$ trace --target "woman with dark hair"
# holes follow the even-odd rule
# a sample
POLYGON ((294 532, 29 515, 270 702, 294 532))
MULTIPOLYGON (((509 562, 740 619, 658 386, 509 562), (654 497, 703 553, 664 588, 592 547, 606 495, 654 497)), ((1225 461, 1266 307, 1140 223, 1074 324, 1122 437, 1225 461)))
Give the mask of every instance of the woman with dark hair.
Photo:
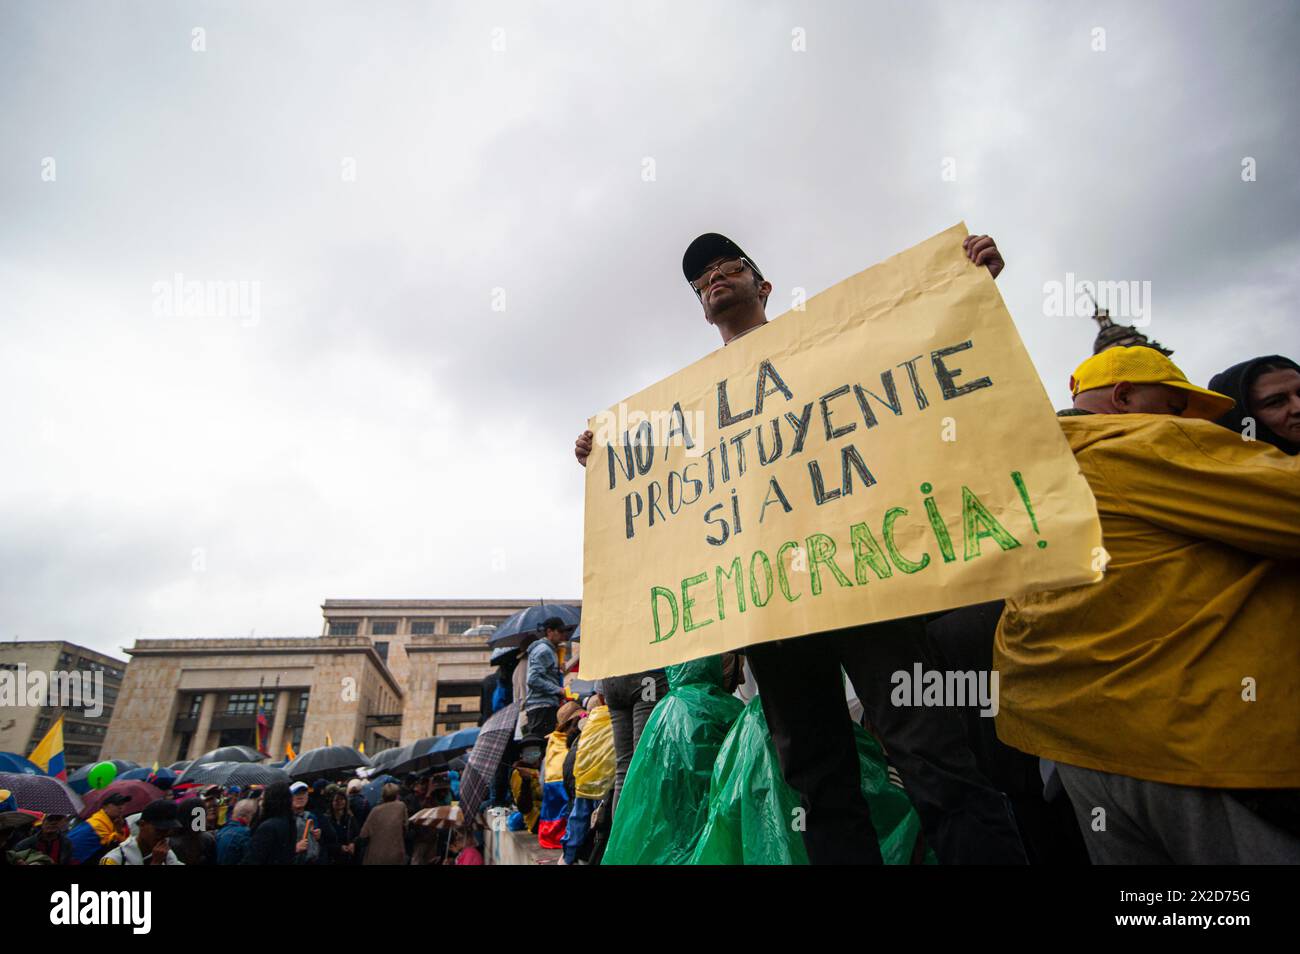
POLYGON ((328 802, 328 809, 321 819, 322 826, 328 826, 332 829, 333 839, 326 839, 329 863, 333 864, 346 865, 357 863, 356 843, 360 831, 361 825, 351 810, 347 793, 341 786, 332 785, 325 791, 328 802))
POLYGON ((1237 364, 1214 376, 1209 383, 1210 389, 1229 396, 1237 402, 1235 407, 1215 422, 1240 434, 1246 434, 1245 418, 1250 418, 1254 423, 1254 439, 1268 443, 1292 457, 1300 452, 1300 366, 1294 361, 1279 355, 1270 355, 1237 364))
POLYGON ((249 865, 294 865, 298 848, 296 825, 288 782, 273 782, 262 794, 259 819, 252 833, 242 864, 249 865))

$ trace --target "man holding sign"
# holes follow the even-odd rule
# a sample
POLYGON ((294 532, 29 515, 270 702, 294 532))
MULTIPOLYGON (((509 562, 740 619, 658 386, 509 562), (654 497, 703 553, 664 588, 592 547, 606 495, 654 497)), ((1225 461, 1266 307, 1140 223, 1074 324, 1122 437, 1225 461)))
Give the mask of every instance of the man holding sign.
POLYGON ((1004 265, 994 242, 957 226, 818 295, 779 321, 768 323, 764 308, 772 289, 752 257, 724 235, 700 235, 685 252, 682 272, 727 346, 619 405, 615 427, 599 415, 574 448, 581 463, 593 454, 600 464, 587 470, 584 675, 613 675, 745 647, 786 779, 802 796, 804 817, 794 819, 814 863, 880 863, 876 833, 860 789, 859 768, 842 682, 846 672, 919 814, 928 844, 944 863, 1024 863, 1024 853, 1005 799, 977 771, 952 699, 929 691, 939 673, 925 644, 924 615, 1017 593, 1090 582, 1100 575, 1088 562, 1101 537, 1094 502, 1064 440, 1042 385, 990 280, 1004 265))

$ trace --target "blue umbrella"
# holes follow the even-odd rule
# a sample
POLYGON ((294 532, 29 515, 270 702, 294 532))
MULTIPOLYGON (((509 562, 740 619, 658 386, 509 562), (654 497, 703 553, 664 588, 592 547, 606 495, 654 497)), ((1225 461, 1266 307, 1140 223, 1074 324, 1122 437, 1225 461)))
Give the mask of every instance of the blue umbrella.
POLYGON ((0 771, 8 772, 16 774, 37 775, 47 775, 39 766, 17 753, 5 752, 0 752, 0 771))
POLYGON ((367 783, 363 788, 363 795, 370 806, 373 807, 379 804, 381 800, 382 789, 385 784, 390 782, 399 784, 399 780, 393 776, 385 774, 381 775, 367 783))
POLYGON ((117 778, 121 780, 141 780, 165 789, 169 787, 177 781, 180 774, 169 769, 160 767, 155 773, 150 767, 140 767, 120 774, 117 778))
MULTIPOLYGON (((79 794, 85 794, 90 791, 89 774, 95 765, 100 764, 99 762, 92 762, 79 769, 68 778, 68 785, 79 794)), ((128 760, 112 759, 103 761, 110 761, 116 766, 118 774, 140 767, 138 763, 128 760)))
POLYGON ((568 604, 543 604, 528 607, 510 617, 495 630, 488 639, 488 645, 493 647, 504 646, 517 646, 528 636, 541 633, 541 627, 546 620, 552 617, 559 617, 569 629, 576 628, 582 615, 580 609, 568 604))
POLYGON ((442 754, 446 756, 465 751, 473 747, 477 739, 479 732, 479 727, 472 727, 438 737, 428 751, 432 754, 442 754))

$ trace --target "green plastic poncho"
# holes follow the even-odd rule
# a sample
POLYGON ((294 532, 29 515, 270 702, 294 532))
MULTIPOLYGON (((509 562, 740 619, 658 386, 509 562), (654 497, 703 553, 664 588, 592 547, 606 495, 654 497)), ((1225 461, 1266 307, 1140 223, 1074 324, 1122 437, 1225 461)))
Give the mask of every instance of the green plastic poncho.
MULTIPOLYGON (((715 762, 709 795, 708 818, 693 855, 692 863, 722 865, 759 864, 782 865, 809 863, 801 832, 793 829, 794 810, 800 807, 799 795, 783 780, 778 756, 758 697, 747 705, 722 744, 715 762)), ((884 756, 875 739, 859 726, 854 726, 861 768, 862 791, 869 804, 873 824, 878 834, 882 857, 886 864, 910 864, 920 828, 919 820, 905 791, 889 782, 884 756)))
POLYGON ((697 841, 708 817, 710 780, 720 746, 744 705, 724 690, 721 657, 713 656, 665 668, 670 690, 657 704, 645 726, 624 782, 602 864, 690 864, 697 841))

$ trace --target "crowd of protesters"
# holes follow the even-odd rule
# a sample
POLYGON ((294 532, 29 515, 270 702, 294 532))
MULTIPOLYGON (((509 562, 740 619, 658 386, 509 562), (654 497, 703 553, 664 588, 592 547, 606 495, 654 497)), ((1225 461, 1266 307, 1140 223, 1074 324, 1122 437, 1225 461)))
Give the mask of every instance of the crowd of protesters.
MULTIPOLYGON (((908 857, 950 863, 1300 863, 1300 661, 1295 620, 1300 617, 1300 364, 1276 354, 1242 361, 1197 387, 1160 349, 1139 345, 1105 347, 1076 367, 1059 423, 1097 502, 1105 550, 1100 582, 935 614, 768 642, 724 655, 708 692, 758 702, 773 757, 803 811, 802 842, 811 863, 881 863, 880 825, 862 785, 863 730, 871 737, 914 811, 920 838, 908 857), (999 672, 1002 698, 996 720, 953 706, 901 707, 893 702, 891 677, 919 665, 927 670, 999 672)), ((650 733, 681 732, 690 712, 654 720, 656 708, 675 691, 665 671, 641 672, 588 684, 580 680, 580 644, 558 616, 519 646, 496 651, 482 688, 481 725, 508 709, 515 718, 484 801, 453 827, 421 828, 411 822, 418 811, 452 804, 451 787, 439 776, 386 784, 371 805, 359 780, 282 783, 246 791, 212 786, 148 804, 129 826, 113 795, 76 830, 99 841, 90 862, 105 864, 483 864, 483 830, 495 818, 556 854, 560 865, 600 864, 619 836, 620 796, 634 774, 659 772, 652 792, 708 781, 712 763, 671 768, 635 757, 650 733)), ((712 232, 690 244, 682 271, 725 344, 762 327, 771 285, 739 245, 712 232)), ((9 862, 72 864, 79 852, 63 818, 47 815, 39 827, 5 812, 0 833, 9 862)), ((971 236, 963 248, 996 279, 1003 257, 988 236, 971 236)), ((707 821, 704 813, 659 820, 696 829, 677 840, 688 847, 707 821)), ((712 754, 741 707, 732 703, 713 730, 712 754)), ((575 454, 585 467, 594 435, 583 432, 575 454)))
MULTIPOLYGON (((1097 501, 1105 549, 1102 582, 914 619, 897 620, 751 646, 744 650, 786 782, 797 792, 806 814, 803 838, 812 863, 880 863, 872 812, 860 790, 859 763, 840 685, 846 673, 863 711, 859 722, 875 735, 919 816, 925 841, 941 862, 1230 863, 1300 861, 1300 658, 1294 626, 1300 606, 1300 365, 1276 354, 1234 364, 1202 387, 1192 384, 1163 351, 1141 344, 1099 349, 1070 378, 1073 406, 1061 413, 1060 424, 1097 501), (897 707, 891 702, 891 675, 914 668, 999 671, 1002 697, 996 722, 947 707, 897 707)), ((763 327, 770 284, 749 255, 727 237, 710 232, 690 243, 682 270, 724 345, 763 327)), ((992 238, 972 235, 963 242, 967 257, 996 278, 1005 264, 992 238)), ((575 441, 575 455, 584 467, 594 443, 588 430, 575 441)))
POLYGON ((363 779, 278 782, 266 786, 172 785, 166 777, 150 779, 165 794, 131 815, 124 814, 130 796, 111 791, 85 819, 26 811, 0 811, 0 863, 61 865, 291 865, 483 864, 478 835, 468 828, 458 833, 445 826, 410 824, 410 818, 422 810, 452 804, 447 772, 408 776, 403 783, 384 783, 373 806, 366 798, 363 779))

